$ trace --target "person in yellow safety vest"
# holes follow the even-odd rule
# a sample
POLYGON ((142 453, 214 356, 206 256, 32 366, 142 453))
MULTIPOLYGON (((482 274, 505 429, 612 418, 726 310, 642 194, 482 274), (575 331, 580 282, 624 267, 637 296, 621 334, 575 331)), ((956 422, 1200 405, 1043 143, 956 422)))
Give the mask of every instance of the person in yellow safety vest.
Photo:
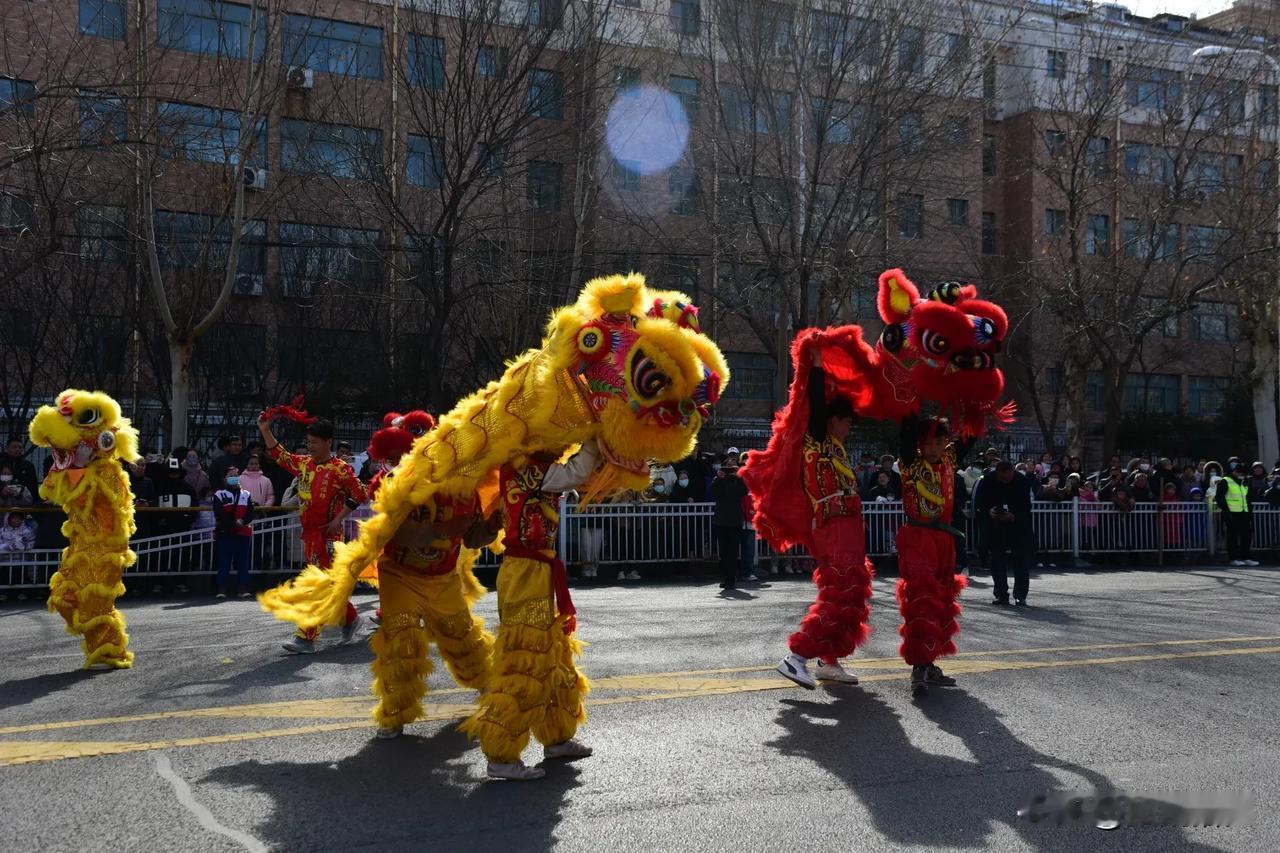
POLYGON ((1252 536, 1252 523, 1247 487, 1245 479, 1248 472, 1242 464, 1234 462, 1227 477, 1219 481, 1214 501, 1225 519, 1228 552, 1231 567, 1258 566, 1258 562, 1250 559, 1250 548, 1252 536))

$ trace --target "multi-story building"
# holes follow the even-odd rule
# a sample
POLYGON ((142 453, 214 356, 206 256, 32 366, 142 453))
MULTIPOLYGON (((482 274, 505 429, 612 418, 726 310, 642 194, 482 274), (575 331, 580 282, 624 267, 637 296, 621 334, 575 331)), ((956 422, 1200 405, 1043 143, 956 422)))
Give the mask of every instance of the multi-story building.
MULTIPOLYGON (((1272 233, 1256 219, 1247 186, 1270 185, 1277 83, 1247 61, 1199 64, 1191 52, 1206 45, 1251 46, 1229 32, 1172 16, 1139 19, 1118 6, 977 4, 692 2, 659 0, 480 2, 461 20, 443 0, 404 3, 304 0, 273 4, 177 0, 62 0, 5 7, 0 133, 21 155, 0 163, 0 280, 7 291, 3 330, 12 414, 63 384, 95 383, 127 399, 168 403, 174 386, 189 387, 193 409, 248 407, 305 390, 322 406, 372 412, 407 405, 445 406, 536 338, 542 316, 592 273, 636 268, 695 297, 735 370, 721 416, 743 439, 760 439, 787 379, 776 358, 798 325, 864 320, 873 331, 875 272, 899 264, 920 280, 979 279, 1010 305, 1017 329, 1009 369, 1025 411, 1047 411, 1090 328, 1063 276, 1135 294, 1130 325, 1114 322, 1120 300, 1104 305, 1108 334, 1142 336, 1121 394, 1122 407, 1208 416, 1249 363, 1242 320, 1226 288, 1205 288, 1255 256, 1224 235, 1272 233), (1171 113, 1212 91, 1215 113, 1184 133, 1171 113), (243 204, 230 301, 219 305, 239 205, 243 204)), ((1085 363, 1089 408, 1105 409, 1106 370, 1085 363)))

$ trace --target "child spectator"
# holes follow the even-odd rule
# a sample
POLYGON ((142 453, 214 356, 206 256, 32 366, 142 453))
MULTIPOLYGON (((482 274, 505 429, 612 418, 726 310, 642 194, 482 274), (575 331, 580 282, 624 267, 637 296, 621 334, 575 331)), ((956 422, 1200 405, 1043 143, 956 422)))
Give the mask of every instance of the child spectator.
POLYGON ((242 487, 238 468, 230 466, 224 479, 225 487, 214 494, 212 505, 215 521, 214 544, 217 569, 217 599, 226 599, 232 565, 236 566, 238 583, 238 597, 250 598, 249 579, 251 564, 252 525, 255 505, 249 492, 242 487))
MULTIPOLYGON (((11 580, 16 580, 19 585, 25 586, 34 583, 33 569, 22 565, 21 554, 34 549, 36 540, 36 530, 26 523, 26 516, 20 512, 14 511, 6 514, 5 520, 0 529, 0 563, 17 563, 16 574, 11 580)), ((18 599, 25 600, 27 596, 25 592, 19 592, 18 599)))

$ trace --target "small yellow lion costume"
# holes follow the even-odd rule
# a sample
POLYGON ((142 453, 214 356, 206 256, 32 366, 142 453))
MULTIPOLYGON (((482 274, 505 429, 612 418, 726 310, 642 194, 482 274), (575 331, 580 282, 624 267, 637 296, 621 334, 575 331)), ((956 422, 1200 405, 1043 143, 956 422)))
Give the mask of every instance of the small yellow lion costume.
POLYGON ((136 561, 128 541, 135 531, 134 501, 127 476, 119 462, 138 459, 138 435, 115 401, 105 393, 72 390, 59 394, 56 407, 42 406, 28 426, 32 442, 52 449, 54 464, 39 490, 42 498, 60 504, 69 517, 61 529, 71 544, 64 550, 60 570, 52 576, 48 607, 66 619, 68 633, 82 635, 86 669, 130 668, 134 655, 129 650, 124 616, 113 605, 126 590, 121 580, 124 570, 136 561))
MULTIPOLYGON (((499 507, 498 470, 536 454, 564 456, 576 446, 594 438, 604 461, 582 490, 588 499, 648 484, 647 460, 675 461, 691 454, 704 419, 729 374, 720 350, 698 330, 697 311, 683 295, 647 290, 643 276, 632 274, 589 281, 576 302, 553 313, 542 346, 511 361, 502 378, 463 400, 439 419, 438 427, 419 439, 380 490, 375 503, 375 516, 362 525, 359 539, 337 545, 332 569, 307 568, 296 580, 259 596, 265 610, 305 628, 339 623, 357 576, 386 549, 411 514, 443 497, 466 501, 479 493, 487 518, 499 507)), ((529 627, 501 625, 493 659, 500 662, 516 628, 524 635, 518 645, 571 666, 580 645, 563 631, 564 616, 529 637, 529 627)), ((484 701, 497 696, 522 695, 530 689, 528 682, 496 665, 484 701)), ((529 739, 529 726, 512 725, 505 747, 484 742, 486 753, 505 752, 529 739)), ((543 565, 536 580, 555 617, 551 576, 543 565)), ((409 686, 389 683, 396 673, 380 668, 379 695, 409 686)), ((420 673, 404 667, 405 677, 419 681, 420 673)), ((499 610, 502 616, 505 602, 500 581, 499 610)), ((578 701, 578 719, 586 719, 578 701)), ((381 725, 387 716, 374 712, 381 725)))

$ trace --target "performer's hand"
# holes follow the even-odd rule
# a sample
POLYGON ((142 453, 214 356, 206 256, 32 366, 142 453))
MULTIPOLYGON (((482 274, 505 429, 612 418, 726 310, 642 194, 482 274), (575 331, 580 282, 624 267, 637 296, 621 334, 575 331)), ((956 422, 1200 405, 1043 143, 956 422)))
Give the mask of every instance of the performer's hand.
POLYGON ((815 367, 822 367, 823 365, 822 350, 815 348, 812 359, 812 362, 815 367))
POLYGON ((336 534, 341 534, 343 531, 343 519, 335 519, 326 526, 328 532, 336 534))
POLYGON ((264 411, 260 412, 257 420, 257 424, 260 429, 271 427, 272 419, 268 417, 266 412, 264 411))

